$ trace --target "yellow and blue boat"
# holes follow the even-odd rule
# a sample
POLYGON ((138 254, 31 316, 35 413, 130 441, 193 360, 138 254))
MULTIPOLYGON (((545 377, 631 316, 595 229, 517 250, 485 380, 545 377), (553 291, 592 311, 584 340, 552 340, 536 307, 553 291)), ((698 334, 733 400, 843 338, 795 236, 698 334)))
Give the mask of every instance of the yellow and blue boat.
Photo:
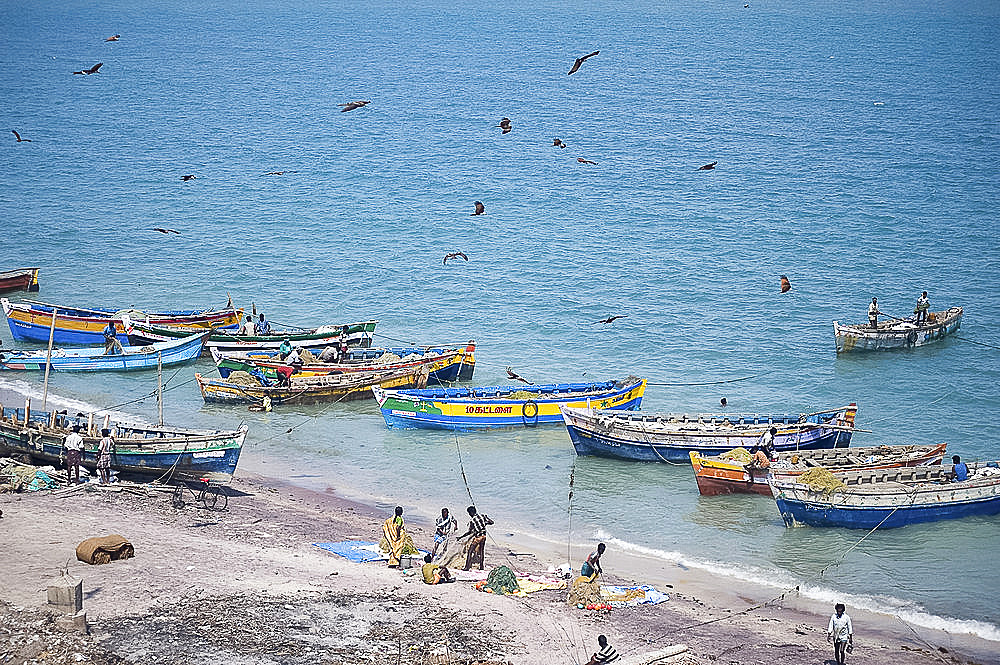
POLYGON ((420 428, 465 430, 491 428, 535 426, 541 424, 557 424, 562 422, 560 407, 571 406, 621 410, 639 409, 646 385, 646 379, 630 376, 622 379, 599 382, 457 388, 441 388, 390 390, 377 387, 372 389, 387 425, 396 428, 420 428))

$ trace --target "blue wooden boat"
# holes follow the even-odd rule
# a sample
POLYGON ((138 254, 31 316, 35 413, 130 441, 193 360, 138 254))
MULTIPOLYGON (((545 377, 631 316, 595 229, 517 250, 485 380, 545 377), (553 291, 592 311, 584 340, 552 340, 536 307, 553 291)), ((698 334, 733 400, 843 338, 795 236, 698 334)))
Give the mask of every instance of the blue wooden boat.
POLYGON ((762 440, 765 433, 772 427, 777 429, 773 447, 779 451, 787 451, 847 447, 852 437, 858 405, 852 403, 848 406, 801 415, 721 414, 669 414, 627 413, 594 409, 563 407, 562 416, 578 455, 590 455, 637 461, 683 463, 689 463, 691 450, 708 455, 717 455, 737 447, 751 448, 762 440))
POLYGON ((139 347, 129 346, 123 347, 124 353, 105 354, 105 347, 92 347, 65 349, 59 348, 53 349, 50 359, 46 349, 31 351, 0 351, 0 370, 44 370, 48 362, 53 371, 125 371, 149 369, 191 361, 199 357, 206 340, 212 332, 207 330, 181 339, 139 347))
POLYGON ((951 482, 952 465, 942 465, 856 471, 836 475, 841 485, 826 484, 813 486, 798 480, 776 480, 771 482, 771 491, 786 526, 805 525, 865 529, 902 527, 911 524, 981 515, 1000 515, 1000 469, 995 461, 970 465, 969 479, 961 482, 951 482))
POLYGON ((387 425, 399 428, 427 428, 461 430, 486 428, 534 426, 561 422, 560 407, 568 405, 586 406, 590 404, 609 409, 634 409, 639 407, 645 390, 646 380, 631 376, 624 379, 599 382, 457 388, 433 388, 400 390, 372 389, 387 425))
POLYGON ((0 449, 7 453, 25 454, 42 461, 58 465, 64 453, 63 442, 75 424, 83 427, 84 447, 82 465, 95 470, 98 456, 97 450, 102 428, 110 429, 115 445, 110 467, 118 472, 159 476, 168 472, 203 475, 218 480, 229 479, 235 471, 249 428, 243 423, 235 430, 224 431, 124 424, 85 416, 69 417, 52 412, 34 412, 28 403, 25 408, 0 408, 0 449))

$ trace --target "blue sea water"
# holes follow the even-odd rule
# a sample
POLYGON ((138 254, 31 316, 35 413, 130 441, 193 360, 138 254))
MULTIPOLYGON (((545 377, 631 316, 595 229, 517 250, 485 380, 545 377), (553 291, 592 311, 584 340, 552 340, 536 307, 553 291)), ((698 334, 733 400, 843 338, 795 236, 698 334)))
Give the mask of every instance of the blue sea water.
MULTIPOLYGON (((433 0, 413 7, 394 2, 8 3, 0 6, 0 93, 6 125, 32 140, 0 149, 3 264, 41 266, 41 298, 55 303, 171 308, 253 302, 275 321, 302 326, 378 317, 380 342, 478 341, 477 383, 501 383, 505 365, 538 382, 641 374, 650 380, 646 410, 710 411, 726 396, 732 410, 802 412, 857 401, 859 444, 945 441, 967 460, 999 458, 1000 313, 996 159, 1000 148, 999 6, 992 2, 749 2, 567 2, 459 3, 433 0), (907 315, 923 289, 936 309, 959 304, 967 309, 959 337, 907 352, 836 357, 831 321, 862 321, 872 295, 889 314, 907 315), (574 76, 565 75, 576 57, 600 49, 574 76), (341 114, 337 103, 371 99, 365 108, 341 114), (444 253, 462 250, 471 261, 441 264, 444 253), (789 275, 792 292, 778 294, 780 274, 789 275), (611 314, 627 314, 609 327, 593 323, 611 314), (470 217, 474 200, 484 201, 486 216, 470 217), (506 115, 514 127, 506 136, 495 125, 506 115), (71 74, 102 61, 97 75, 71 74), (685 385, 749 377, 727 385, 685 385)), ((863 535, 839 529, 785 529, 771 502, 757 497, 699 497, 689 468, 577 458, 562 428, 455 435, 386 430, 374 402, 254 413, 203 404, 191 375, 215 370, 205 360, 171 377, 166 420, 214 427, 249 422, 248 460, 303 482, 344 488, 429 512, 467 499, 458 464, 459 448, 476 502, 510 527, 583 543, 599 537, 676 562, 873 607, 895 611, 910 622, 1000 640, 1000 519, 980 518, 876 532, 818 577, 863 535), (573 531, 567 534, 567 484, 575 463, 573 531)), ((154 418, 155 402, 127 403, 155 387, 155 375, 55 375, 50 388, 58 396, 154 418)), ((38 393, 42 377, 4 377, 0 384, 38 393)))

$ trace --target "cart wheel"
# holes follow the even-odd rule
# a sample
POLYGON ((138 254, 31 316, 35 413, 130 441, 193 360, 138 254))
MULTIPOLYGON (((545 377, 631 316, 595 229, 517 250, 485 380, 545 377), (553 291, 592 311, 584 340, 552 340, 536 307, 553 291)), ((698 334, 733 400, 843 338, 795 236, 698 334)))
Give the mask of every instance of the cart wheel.
POLYGON ((182 508, 185 504, 183 498, 183 485, 175 485, 171 498, 171 505, 176 509, 182 508))

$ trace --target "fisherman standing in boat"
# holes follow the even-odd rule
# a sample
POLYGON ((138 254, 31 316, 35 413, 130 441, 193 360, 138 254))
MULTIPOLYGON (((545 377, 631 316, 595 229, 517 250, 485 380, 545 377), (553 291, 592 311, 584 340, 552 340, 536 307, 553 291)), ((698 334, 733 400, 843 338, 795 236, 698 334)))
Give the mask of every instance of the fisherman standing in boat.
POLYGON ((917 299, 914 311, 916 318, 916 324, 921 326, 921 323, 926 323, 927 319, 927 314, 929 307, 929 300, 927 292, 923 291, 921 296, 917 299))
POLYGON ((109 321, 103 332, 105 343, 105 350, 103 355, 107 355, 124 354, 124 350, 117 338, 117 329, 113 319, 109 321))
POLYGON ((877 303, 877 298, 873 297, 870 305, 868 309, 868 314, 870 325, 873 329, 877 329, 877 318, 879 314, 884 314, 879 311, 877 303))

